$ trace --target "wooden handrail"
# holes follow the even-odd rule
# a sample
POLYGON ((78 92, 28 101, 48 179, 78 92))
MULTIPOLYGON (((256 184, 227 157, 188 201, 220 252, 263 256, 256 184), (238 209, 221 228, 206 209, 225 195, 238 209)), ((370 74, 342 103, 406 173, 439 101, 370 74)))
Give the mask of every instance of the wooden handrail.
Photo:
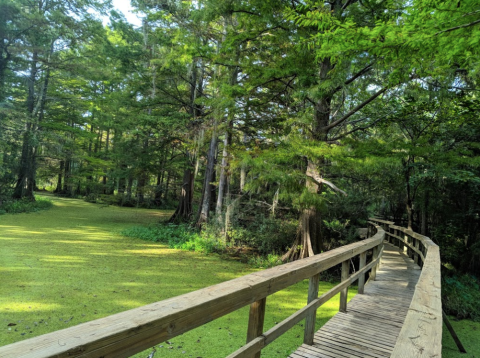
POLYGON ((128 357, 252 303, 250 319, 248 335, 250 342, 228 357, 253 357, 264 347, 303 319, 312 319, 318 307, 339 292, 343 292, 341 296, 341 307, 346 307, 346 290, 356 279, 363 284, 365 272, 378 266, 386 232, 378 226, 374 226, 377 232, 373 237, 307 258, 258 272, 179 296, 89 322, 8 345, 0 348, 0 357, 4 358, 91 357, 128 357), (341 283, 319 297, 309 294, 309 304, 279 324, 255 338, 263 325, 263 315, 261 311, 266 297, 305 279, 315 277, 320 273, 342 262, 344 269, 349 270, 348 260, 358 255, 365 256, 366 251, 375 249, 376 255, 369 264, 364 264, 353 276, 344 271, 341 283))
MULTIPOLYGON (((418 357, 441 357, 442 345, 442 314, 441 291, 441 265, 439 248, 430 238, 402 227, 392 224, 386 230, 387 236, 398 243, 399 247, 404 249, 405 253, 414 259, 414 261, 423 267, 404 323, 391 356, 393 358, 418 357)), ((373 222, 384 224, 383 220, 369 218, 373 222)))

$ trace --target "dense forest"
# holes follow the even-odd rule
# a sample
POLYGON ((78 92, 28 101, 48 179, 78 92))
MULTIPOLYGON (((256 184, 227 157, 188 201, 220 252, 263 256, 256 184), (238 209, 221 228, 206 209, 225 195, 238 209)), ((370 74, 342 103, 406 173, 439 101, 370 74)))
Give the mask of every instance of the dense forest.
POLYGON ((199 230, 214 227, 220 240, 233 244, 252 243, 265 253, 278 252, 286 260, 307 257, 355 239, 356 231, 372 215, 390 219, 432 238, 441 248, 443 263, 462 272, 480 276, 480 101, 477 88, 480 70, 480 8, 477 0, 333 0, 326 2, 303 0, 132 0, 133 5, 144 26, 135 28, 105 0, 0 0, 0 208, 13 200, 34 201, 36 190, 49 190, 60 195, 116 205, 175 209, 171 223, 188 223, 199 230), (107 27, 101 20, 110 17, 107 27))

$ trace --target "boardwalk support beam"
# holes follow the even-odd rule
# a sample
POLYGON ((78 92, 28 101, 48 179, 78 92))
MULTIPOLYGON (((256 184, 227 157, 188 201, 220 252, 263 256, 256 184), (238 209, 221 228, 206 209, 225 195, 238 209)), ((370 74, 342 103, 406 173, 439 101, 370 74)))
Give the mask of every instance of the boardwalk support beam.
MULTIPOLYGON (((358 280, 358 292, 359 294, 363 294, 364 293, 365 279, 365 274, 361 274, 358 280)), ((367 254, 368 253, 364 252, 359 255, 360 259, 359 266, 359 270, 363 269, 364 268, 366 264, 366 260, 367 254)))
POLYGON ((447 316, 443 310, 442 311, 443 320, 446 326, 455 342, 460 352, 465 353, 467 353, 464 347, 459 339, 450 322, 447 316))
MULTIPOLYGON (((249 319, 246 344, 252 341, 258 337, 263 333, 264 320, 266 304, 266 297, 254 302, 250 306, 249 319)), ((251 356, 253 358, 260 358, 261 351, 251 356)))
MULTIPOLYGON (((338 309, 342 312, 346 312, 347 310, 348 287, 345 287, 340 293, 340 309, 338 309)), ((347 260, 342 262, 342 266, 341 279, 342 282, 347 280, 349 277, 350 264, 350 260, 347 260)))
MULTIPOLYGON (((305 320, 304 339, 304 343, 309 345, 313 345, 315 330, 316 314, 316 310, 307 315, 305 320)), ((317 274, 309 279, 309 286, 307 304, 309 304, 318 298, 319 282, 320 278, 320 274, 317 274)))

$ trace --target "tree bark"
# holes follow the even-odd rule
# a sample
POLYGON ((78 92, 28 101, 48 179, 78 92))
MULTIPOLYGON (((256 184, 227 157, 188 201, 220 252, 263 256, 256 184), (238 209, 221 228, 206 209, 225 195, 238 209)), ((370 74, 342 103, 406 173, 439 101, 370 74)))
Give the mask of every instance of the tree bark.
POLYGON ((61 159, 60 164, 58 176, 56 190, 55 188, 54 193, 60 193, 62 190, 62 180, 64 172, 65 162, 66 161, 62 160, 61 159))
POLYGON ((176 210, 172 216, 169 220, 170 223, 174 223, 187 222, 190 220, 192 213, 193 191, 194 189, 194 180, 193 171, 191 167, 184 169, 183 181, 179 203, 176 210))
POLYGON ((225 133, 225 137, 223 142, 224 146, 223 147, 222 160, 220 172, 220 176, 218 188, 218 193, 216 205, 216 214, 219 218, 221 216, 224 198, 224 195, 226 191, 227 184, 228 178, 227 171, 229 163, 228 162, 228 156, 229 134, 227 130, 225 133))
MULTIPOLYGON (((293 245, 289 251, 282 257, 282 261, 290 261, 311 256, 323 250, 323 242, 321 232, 321 218, 320 214, 315 207, 307 207, 302 210, 299 220, 299 226, 297 230, 297 236, 293 245)), ((330 121, 331 104, 333 97, 333 93, 326 91, 318 100, 315 104, 313 130, 312 135, 314 140, 321 142, 327 140, 329 129, 326 129, 330 121)), ((321 173, 319 168, 325 163, 323 157, 316 163, 310 158, 306 158, 307 162, 306 175, 306 188, 313 195, 319 194, 323 187, 307 179, 308 177, 317 178, 321 178, 321 173)), ((320 82, 325 81, 329 76, 329 72, 334 68, 329 58, 326 58, 319 63, 319 76, 320 82)))
POLYGON ((212 182, 214 177, 215 165, 215 158, 217 147, 217 137, 216 130, 213 130, 209 149, 207 157, 207 164, 205 172, 205 178, 204 182, 202 200, 200 205, 198 218, 196 224, 197 228, 201 228, 203 224, 208 221, 211 202, 212 194, 212 182))
POLYGON ((38 70, 37 66, 38 62, 38 52, 34 51, 32 55, 32 60, 30 68, 30 72, 27 85, 28 89, 28 94, 26 103, 29 116, 27 120, 25 131, 23 138, 22 148, 19 171, 13 195, 15 199, 27 198, 34 201, 33 184, 35 180, 35 176, 33 164, 34 158, 35 125, 35 118, 34 114, 35 108, 35 84, 38 70))
POLYGON ((126 192, 125 195, 123 202, 124 203, 129 203, 131 200, 132 195, 133 179, 131 175, 130 174, 127 178, 126 192))
MULTIPOLYGON (((323 248, 323 242, 321 232, 320 221, 321 219, 320 214, 313 205, 302 210, 300 216, 296 239, 293 245, 287 253, 282 258, 283 261, 291 261, 308 257, 320 252, 323 248)), ((314 163, 308 160, 306 173, 307 177, 310 176, 315 177, 319 175, 318 166, 314 163)), ((307 190, 313 195, 317 195, 321 190, 321 186, 307 179, 306 184, 307 190)))
POLYGON ((411 174, 411 170, 410 163, 415 160, 410 157, 403 162, 404 169, 404 173, 406 188, 406 196, 405 201, 407 216, 407 228, 412 230, 413 226, 413 217, 414 213, 413 202, 413 197, 412 188, 410 182, 411 174))

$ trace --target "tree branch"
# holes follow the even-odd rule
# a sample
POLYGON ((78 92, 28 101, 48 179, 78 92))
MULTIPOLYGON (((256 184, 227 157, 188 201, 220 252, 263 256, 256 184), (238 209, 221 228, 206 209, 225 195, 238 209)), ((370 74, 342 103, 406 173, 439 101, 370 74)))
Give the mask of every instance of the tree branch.
POLYGON ((463 28, 469 27, 474 25, 480 23, 480 19, 475 21, 474 21, 468 24, 466 24, 450 28, 446 30, 440 31, 434 34, 436 35, 433 36, 436 36, 443 33, 449 32, 463 28))
POLYGON ((370 98, 358 105, 342 117, 329 125, 323 128, 324 131, 327 131, 337 126, 342 123, 357 112, 377 98, 379 96, 388 90, 390 88, 387 86, 378 91, 370 97, 370 98))
POLYGON ((261 15, 251 11, 245 10, 233 10, 232 13, 244 13, 256 16, 261 16, 261 15))
POLYGON ((348 85, 354 81, 359 77, 366 73, 372 69, 373 63, 371 63, 369 64, 354 75, 352 77, 345 81, 343 85, 336 87, 333 91, 333 93, 335 93, 342 89, 343 87, 348 85))
POLYGON ((316 184, 320 186, 322 183, 327 185, 333 189, 333 190, 341 193, 345 195, 346 196, 348 196, 346 192, 340 189, 332 183, 331 182, 324 179, 319 176, 316 175, 315 177, 308 175, 307 174, 307 178, 308 178, 314 182, 316 184))
POLYGON ((379 122, 383 119, 383 117, 376 120, 370 124, 363 127, 357 127, 343 134, 341 134, 332 139, 328 140, 334 142, 339 140, 347 136, 348 135, 360 130, 365 130, 373 126, 379 122))

